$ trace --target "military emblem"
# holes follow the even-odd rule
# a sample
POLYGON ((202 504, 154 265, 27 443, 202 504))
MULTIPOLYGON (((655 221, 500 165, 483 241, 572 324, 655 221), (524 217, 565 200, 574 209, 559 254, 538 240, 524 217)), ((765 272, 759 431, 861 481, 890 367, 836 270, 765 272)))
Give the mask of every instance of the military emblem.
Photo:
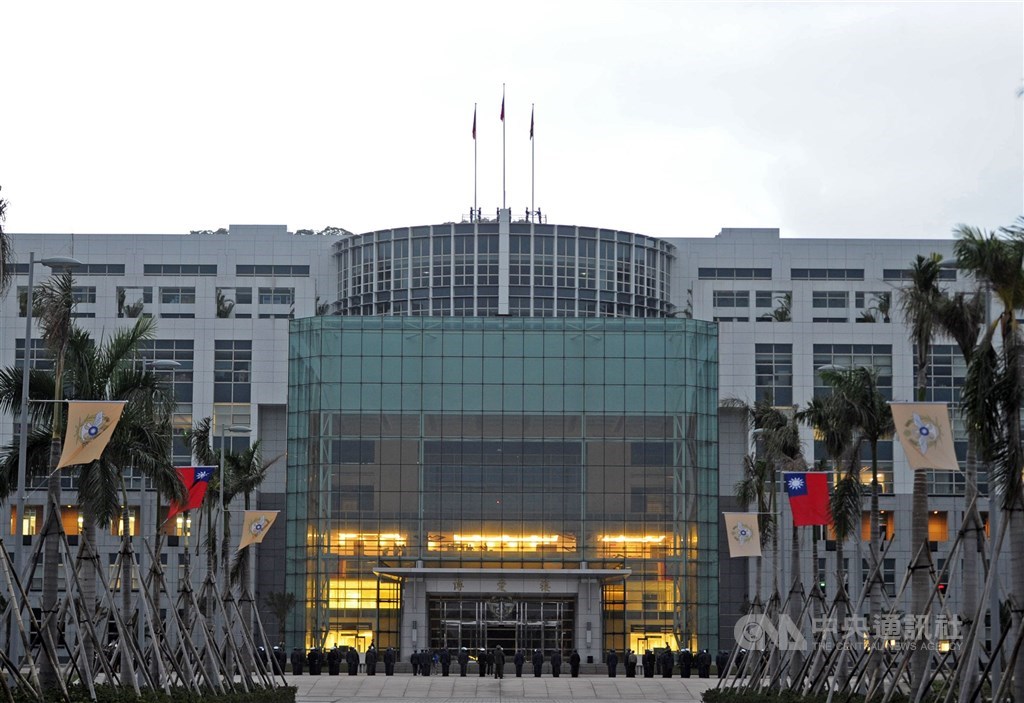
POLYGON ((923 455, 927 455, 928 450, 937 445, 940 440, 940 432, 937 425, 930 416, 924 416, 914 413, 911 420, 905 423, 903 433, 909 442, 917 447, 918 451, 923 455))
POLYGON ((87 444, 98 437, 102 433, 110 426, 110 419, 102 411, 96 413, 94 417, 84 417, 78 428, 78 434, 82 444, 87 444))

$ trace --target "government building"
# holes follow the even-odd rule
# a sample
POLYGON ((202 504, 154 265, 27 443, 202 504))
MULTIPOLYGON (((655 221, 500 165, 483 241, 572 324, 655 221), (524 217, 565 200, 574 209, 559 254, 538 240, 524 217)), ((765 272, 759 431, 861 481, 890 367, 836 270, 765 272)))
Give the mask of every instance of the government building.
MULTIPOLYGON (((187 234, 12 234, 17 262, 13 287, 0 304, 0 366, 51 364, 36 332, 26 344, 24 309, 29 257, 75 256, 76 322, 98 338, 144 314, 158 319, 158 338, 147 345, 146 358, 177 363, 158 367, 176 395, 174 462, 192 463, 181 434, 196 420, 214 417, 215 444, 240 449, 258 437, 271 468, 257 498, 259 507, 282 510, 282 518, 257 549, 256 599, 263 605, 269 593, 293 593, 298 603, 282 623, 288 646, 431 647, 575 649, 597 662, 606 650, 729 647, 733 623, 753 596, 753 560, 729 559, 719 513, 738 508, 732 495, 752 439, 739 413, 722 401, 769 399, 778 406, 802 406, 823 389, 818 370, 825 366, 871 365, 879 370, 881 391, 894 400, 912 399, 914 356, 897 302, 916 254, 952 256, 952 240, 784 239, 775 229, 723 229, 717 236, 662 239, 622 231, 519 219, 502 209, 495 216, 353 234, 342 230, 290 233, 285 226, 244 226, 187 234), (249 426, 250 436, 227 434, 228 426, 249 426)), ((901 453, 888 441, 881 446, 886 538, 895 541, 882 567, 885 586, 894 595, 909 556, 907 529, 912 478, 901 453)), ((931 537, 939 560, 964 509, 961 476, 937 474, 930 480, 931 537)), ((931 395, 955 403, 965 367, 953 343, 939 340, 934 349, 931 395)), ((133 536, 151 539, 161 514, 152 486, 128 469, 133 536)), ((193 527, 183 518, 165 528, 171 538, 161 557, 171 590, 180 588, 193 527)), ((818 564, 802 564, 806 579, 832 580, 834 545, 822 534, 818 564)), ((76 541, 75 476, 64 474, 65 530, 76 541)), ((867 550, 853 544, 846 550, 851 590, 861 587, 867 550)), ((30 496, 23 524, 30 535, 41 527, 41 492, 30 496)), ((112 564, 118 550, 115 527, 100 548, 112 564)), ((971 287, 949 266, 943 282, 955 291, 971 287)), ((804 428, 806 456, 824 458, 810 431, 804 428)), ((767 573, 788 574, 788 548, 780 565, 765 559, 767 573)), ((0 421, 0 443, 9 444, 17 422, 0 421)), ((268 632, 278 632, 275 615, 261 608, 268 632)), ((36 283, 49 272, 37 265, 36 283)))

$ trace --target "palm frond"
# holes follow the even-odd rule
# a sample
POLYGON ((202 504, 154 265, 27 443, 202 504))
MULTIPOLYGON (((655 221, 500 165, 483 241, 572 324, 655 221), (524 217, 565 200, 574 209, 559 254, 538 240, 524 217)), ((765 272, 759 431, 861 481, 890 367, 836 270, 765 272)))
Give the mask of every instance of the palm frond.
POLYGON ((861 484, 855 477, 847 475, 836 483, 831 499, 831 508, 834 532, 838 541, 845 541, 860 527, 862 512, 862 495, 861 484))

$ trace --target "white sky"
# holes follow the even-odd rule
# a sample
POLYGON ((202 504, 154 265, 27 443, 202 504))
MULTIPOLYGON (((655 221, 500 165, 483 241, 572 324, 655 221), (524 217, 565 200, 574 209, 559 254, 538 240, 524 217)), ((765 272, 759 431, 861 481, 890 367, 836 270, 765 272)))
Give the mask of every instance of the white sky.
POLYGON ((658 236, 712 236, 722 227, 780 227, 784 237, 946 237, 960 221, 993 229, 1024 213, 1024 158, 1021 87, 1024 74, 1024 10, 1021 3, 863 3, 513 2, 38 3, 0 1, 0 184, 10 204, 6 229, 11 232, 179 232, 245 223, 287 224, 291 230, 336 225, 354 231, 458 220, 471 207, 473 192, 472 104, 478 103, 479 207, 491 214, 501 202, 501 89, 507 83, 507 194, 514 213, 530 205, 530 104, 536 103, 536 203, 553 222, 623 229, 658 236))

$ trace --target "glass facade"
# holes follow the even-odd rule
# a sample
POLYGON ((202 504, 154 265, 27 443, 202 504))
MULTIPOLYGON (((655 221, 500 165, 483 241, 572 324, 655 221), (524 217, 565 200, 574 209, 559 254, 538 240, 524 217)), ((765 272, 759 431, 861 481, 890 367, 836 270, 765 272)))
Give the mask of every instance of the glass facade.
POLYGON ((347 236, 333 246, 339 272, 337 312, 343 315, 418 315, 487 316, 505 315, 545 317, 660 317, 671 311, 669 280, 675 247, 665 241, 634 233, 583 227, 502 220, 400 228, 347 236))
POLYGON ((638 650, 664 645, 718 648, 717 328, 711 323, 686 319, 628 320, 449 317, 311 317, 291 322, 289 341, 287 587, 300 600, 288 623, 288 638, 313 644, 395 647, 524 647, 638 650))

